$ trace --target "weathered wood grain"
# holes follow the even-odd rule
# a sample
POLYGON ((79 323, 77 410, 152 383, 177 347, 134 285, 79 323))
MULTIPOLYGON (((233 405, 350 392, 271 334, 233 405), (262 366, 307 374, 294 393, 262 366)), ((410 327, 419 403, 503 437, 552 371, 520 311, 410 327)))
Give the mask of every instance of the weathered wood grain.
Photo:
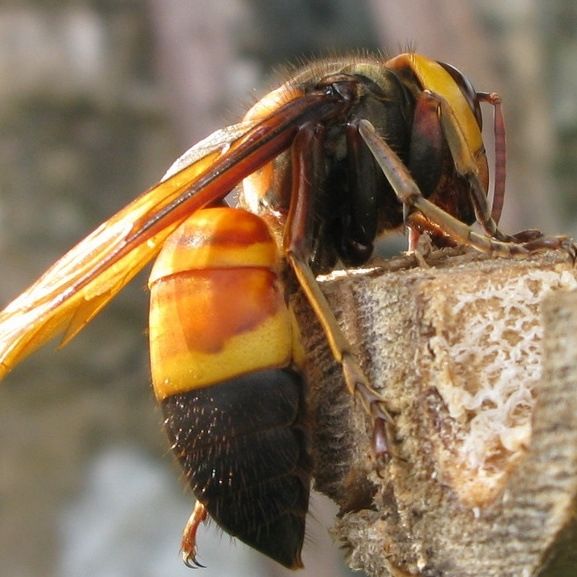
POLYGON ((337 501, 343 512, 333 532, 348 551, 350 566, 375 576, 512 577, 576 575, 577 427, 577 292, 577 271, 564 253, 549 253, 518 260, 493 260, 470 254, 449 257, 435 255, 431 268, 411 268, 412 259, 399 259, 381 269, 333 277, 322 284, 343 329, 357 350, 370 381, 381 390, 394 417, 394 458, 377 472, 371 454, 369 421, 344 390, 338 367, 331 359, 322 334, 301 300, 296 303, 297 311, 308 319, 303 332, 306 348, 313 353, 308 361, 309 405, 313 431, 311 442, 318 489, 337 501))

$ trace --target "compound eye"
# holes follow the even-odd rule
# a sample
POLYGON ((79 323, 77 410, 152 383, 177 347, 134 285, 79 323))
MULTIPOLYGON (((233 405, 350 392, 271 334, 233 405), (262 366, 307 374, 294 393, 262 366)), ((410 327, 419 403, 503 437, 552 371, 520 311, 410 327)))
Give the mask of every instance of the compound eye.
POLYGON ((463 95, 469 104, 474 114, 480 128, 482 128, 482 115, 479 102, 476 91, 468 78, 464 75, 456 68, 448 63, 438 62, 451 76, 461 91, 463 95))

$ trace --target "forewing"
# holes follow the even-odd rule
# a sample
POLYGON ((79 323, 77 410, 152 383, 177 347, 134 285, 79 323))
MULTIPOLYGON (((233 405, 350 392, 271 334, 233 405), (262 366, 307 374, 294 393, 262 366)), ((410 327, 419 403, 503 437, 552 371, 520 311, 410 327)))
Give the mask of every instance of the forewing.
POLYGON ((63 343, 68 342, 133 278, 141 268, 157 254, 168 236, 194 211, 223 199, 239 182, 289 147, 300 127, 309 122, 318 122, 347 109, 348 104, 339 93, 321 88, 316 92, 301 93, 295 90, 282 102, 274 105, 261 116, 216 132, 194 147, 169 169, 169 177, 139 197, 106 222, 63 257, 34 284, 0 313, 0 378, 28 354, 59 333, 64 333, 63 343))
POLYGON ((63 333, 63 344, 74 337, 159 251, 164 241, 191 212, 225 195, 227 183, 213 185, 209 194, 195 196, 189 192, 202 174, 206 175, 217 162, 225 158, 229 147, 252 128, 251 123, 241 123, 216 132, 189 150, 171 166, 163 181, 140 196, 99 227, 58 261, 36 282, 11 303, 0 314, 0 379, 24 357, 57 334, 63 333), (180 209, 181 200, 186 193, 191 196, 187 199, 186 210, 180 209))

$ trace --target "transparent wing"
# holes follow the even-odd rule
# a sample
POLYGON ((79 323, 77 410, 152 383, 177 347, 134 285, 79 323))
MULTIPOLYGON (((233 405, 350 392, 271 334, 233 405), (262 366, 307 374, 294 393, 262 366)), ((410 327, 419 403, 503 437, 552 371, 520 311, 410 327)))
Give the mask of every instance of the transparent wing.
POLYGON ((305 94, 293 91, 287 101, 271 107, 260 116, 215 132, 188 151, 169 169, 167 178, 136 199, 103 224, 56 263, 34 284, 10 304, 0 314, 0 378, 31 352, 59 333, 63 333, 63 345, 73 338, 159 251, 167 237, 194 211, 223 199, 239 182, 289 147, 300 126, 311 121, 316 122, 333 115, 345 106, 339 95, 329 95, 323 89, 305 94))
POLYGON ((5 308, 0 314, 0 379, 25 356, 59 333, 63 333, 63 345, 72 338, 157 254, 168 235, 193 211, 228 194, 227 182, 214 184, 210 176, 215 165, 221 165, 230 155, 230 146, 250 131, 255 123, 242 123, 218 131, 196 145, 175 162, 166 174, 165 179, 130 203, 73 248, 30 287, 5 308))

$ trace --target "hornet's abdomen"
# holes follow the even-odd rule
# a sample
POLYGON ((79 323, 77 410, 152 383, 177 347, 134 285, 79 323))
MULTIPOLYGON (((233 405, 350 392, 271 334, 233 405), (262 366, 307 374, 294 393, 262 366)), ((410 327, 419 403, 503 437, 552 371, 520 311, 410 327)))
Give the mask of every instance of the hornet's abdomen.
POLYGON ((265 224, 259 217, 242 210, 226 208, 211 208, 194 213, 167 241, 153 269, 150 280, 151 296, 150 327, 151 361, 154 389, 165 416, 165 425, 175 453, 197 498, 217 523, 227 532, 289 567, 299 567, 309 495, 310 474, 302 419, 303 382, 296 369, 294 323, 277 275, 280 265, 276 246, 265 224))

